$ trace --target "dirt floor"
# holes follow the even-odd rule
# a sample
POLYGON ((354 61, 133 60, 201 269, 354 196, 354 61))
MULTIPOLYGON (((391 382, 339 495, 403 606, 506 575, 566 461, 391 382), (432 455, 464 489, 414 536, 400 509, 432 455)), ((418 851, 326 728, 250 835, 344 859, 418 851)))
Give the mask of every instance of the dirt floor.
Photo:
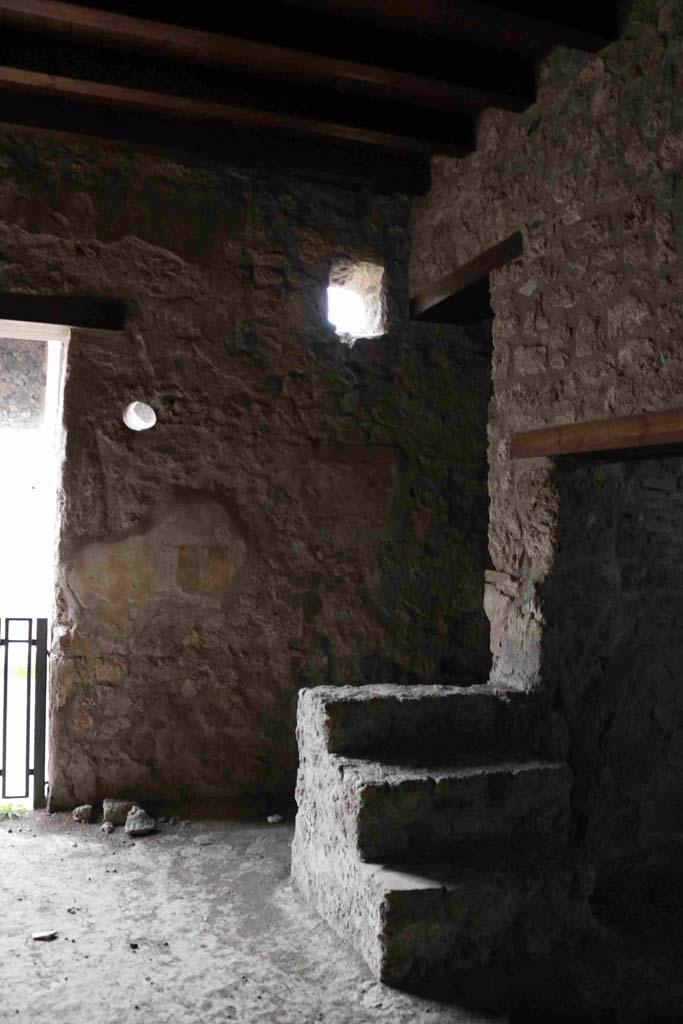
POLYGON ((302 900, 288 879, 292 826, 212 822, 164 825, 159 834, 131 841, 121 829, 106 837, 97 825, 79 825, 66 816, 34 812, 19 820, 0 821, 0 1022, 56 1020, 61 1024, 225 1024, 232 1021, 254 1024, 476 1024, 493 1018, 396 992, 375 982, 359 956, 339 940, 302 900), (33 941, 33 932, 57 931, 54 942, 33 941))

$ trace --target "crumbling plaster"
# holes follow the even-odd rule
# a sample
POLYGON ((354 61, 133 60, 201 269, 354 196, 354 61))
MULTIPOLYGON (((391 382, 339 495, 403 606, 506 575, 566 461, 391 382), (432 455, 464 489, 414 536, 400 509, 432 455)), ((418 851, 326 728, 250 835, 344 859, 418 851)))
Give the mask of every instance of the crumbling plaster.
POLYGON ((482 600, 486 556, 485 425, 490 360, 487 324, 475 331, 409 323, 407 281, 410 199, 325 187, 274 172, 271 177, 33 131, 13 130, 0 134, 0 275, 4 290, 46 293, 88 293, 125 299, 129 314, 124 332, 72 329, 64 397, 65 457, 60 497, 59 584, 51 679, 51 807, 66 807, 116 794, 158 803, 191 801, 234 813, 259 814, 288 808, 293 797, 296 751, 294 732, 296 694, 301 684, 434 678, 480 682, 488 673, 488 638, 482 600), (325 289, 330 268, 346 258, 383 264, 388 334, 347 347, 327 322, 325 289), (121 423, 123 407, 136 398, 151 403, 159 418, 154 430, 134 434, 121 423))

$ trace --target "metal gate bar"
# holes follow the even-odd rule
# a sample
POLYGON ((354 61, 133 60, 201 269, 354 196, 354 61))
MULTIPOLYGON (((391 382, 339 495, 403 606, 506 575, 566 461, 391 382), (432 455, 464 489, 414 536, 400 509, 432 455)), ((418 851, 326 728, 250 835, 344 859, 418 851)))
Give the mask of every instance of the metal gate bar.
POLYGON ((2 632, 2 622, 0 618, 0 648, 4 648, 2 716, 2 753, 0 759, 0 776, 2 780, 2 799, 20 799, 29 797, 31 775, 34 782, 34 807, 45 807, 45 761, 48 623, 46 619, 36 619, 34 636, 34 620, 30 618, 5 618, 4 623, 4 636, 2 632), (10 649, 12 644, 23 644, 27 646, 26 677, 24 780, 23 792, 7 793, 7 757, 10 649), (12 635, 12 623, 26 623, 26 636, 17 638, 12 635), (35 665, 32 656, 34 646, 36 648, 35 665), (33 751, 30 743, 33 723, 33 751))
POLYGON ((40 617, 36 622, 35 691, 34 744, 34 807, 38 808, 46 806, 46 783, 45 774, 46 752, 47 671, 48 661, 48 620, 40 617))

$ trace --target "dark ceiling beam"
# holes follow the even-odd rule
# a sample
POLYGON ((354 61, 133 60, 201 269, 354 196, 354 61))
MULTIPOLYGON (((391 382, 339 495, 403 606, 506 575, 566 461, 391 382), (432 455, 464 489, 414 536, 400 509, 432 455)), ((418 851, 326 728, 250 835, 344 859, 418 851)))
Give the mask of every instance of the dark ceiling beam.
POLYGON ((463 155, 470 148, 374 130, 354 125, 331 122, 245 106, 210 101, 99 82, 81 80, 18 68, 0 66, 0 89, 13 90, 30 94, 135 111, 177 119, 228 124, 236 127, 303 137, 315 137, 382 150, 411 157, 426 156, 436 152, 463 155))
POLYGON ((160 55, 177 60, 244 71, 255 75, 301 82, 370 95, 388 96, 397 100, 434 109, 475 113, 492 106, 517 111, 524 110, 533 100, 533 96, 522 96, 441 81, 410 73, 193 29, 51 0, 0 0, 0 23, 91 42, 160 55))
POLYGON ((388 28, 412 29, 430 36, 443 36, 497 49, 542 56, 558 45, 595 53, 612 42, 617 32, 617 4, 602 0, 603 8, 587 7, 583 27, 578 27, 569 19, 563 20, 560 4, 549 5, 553 18, 538 18, 474 0, 419 0, 324 0, 285 0, 285 6, 330 14, 336 13, 360 21, 373 21, 388 28), (600 24, 601 30, 595 31, 596 22, 600 24))

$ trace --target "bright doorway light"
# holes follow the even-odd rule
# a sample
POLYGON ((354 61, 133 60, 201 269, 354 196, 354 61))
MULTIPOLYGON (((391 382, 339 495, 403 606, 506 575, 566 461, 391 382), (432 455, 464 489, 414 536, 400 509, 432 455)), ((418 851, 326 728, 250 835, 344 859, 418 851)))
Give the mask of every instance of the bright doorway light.
MULTIPOLYGON (((3 619, 51 619, 54 600, 57 495, 63 455, 63 439, 61 409, 63 371, 70 328, 53 325, 0 320, 0 462, 3 474, 0 501, 0 614, 3 619)), ((0 652, 0 672, 8 685, 0 715, 7 744, 5 752, 6 770, 4 792, 22 792, 24 780, 27 728, 33 738, 35 725, 29 697, 27 663, 28 623, 16 621, 9 626, 10 642, 0 652)), ((33 777, 29 778, 29 798, 8 802, 33 805, 33 777)))

